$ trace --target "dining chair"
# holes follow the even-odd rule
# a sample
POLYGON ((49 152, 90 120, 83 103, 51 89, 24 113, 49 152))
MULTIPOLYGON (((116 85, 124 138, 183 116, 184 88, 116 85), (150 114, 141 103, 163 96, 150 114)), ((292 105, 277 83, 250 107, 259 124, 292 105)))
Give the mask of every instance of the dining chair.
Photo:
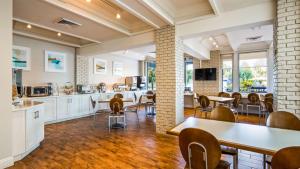
MULTIPOLYGON (((211 120, 215 120, 229 122, 235 122, 235 118, 234 114, 231 110, 230 108, 223 106, 219 106, 212 110, 210 117, 211 120)), ((238 149, 225 146, 221 146, 222 155, 223 154, 229 155, 233 157, 233 168, 236 169, 238 168, 238 149)))
POLYGON ((242 102, 242 97, 241 93, 237 92, 233 92, 235 93, 232 93, 231 97, 235 99, 235 100, 239 100, 235 102, 239 102, 238 108, 241 107, 242 111, 241 109, 241 113, 244 112, 244 104, 242 102))
MULTIPOLYGON (((277 112, 272 112, 269 116, 267 120, 266 126, 276 128, 287 129, 291 130, 295 130, 300 131, 300 121, 298 117, 290 112, 279 111, 277 112)), ((268 166, 270 166, 271 165, 272 157, 273 156, 265 156, 265 161, 268 166)))
POLYGON ((265 121, 267 121, 267 119, 271 112, 272 113, 274 111, 273 106, 273 98, 271 97, 265 97, 265 98, 262 103, 263 103, 263 107, 261 111, 262 111, 265 117, 265 121))
POLYGON ((108 120, 109 132, 112 127, 115 128, 124 128, 125 130, 126 124, 126 119, 125 114, 123 110, 123 103, 122 99, 118 98, 112 98, 110 101, 109 105, 110 105, 111 112, 109 113, 108 120), (111 125, 111 119, 115 119, 116 122, 115 123, 111 125), (118 121, 118 119, 122 119, 122 122, 118 121))
POLYGON ((219 143, 217 139, 211 134, 207 132, 200 129, 192 128, 187 128, 183 130, 182 130, 179 135, 179 144, 182 156, 186 162, 186 164, 185 168, 192 169, 229 169, 231 164, 226 161, 221 160, 221 151, 219 143))
POLYGON ((147 99, 145 103, 145 107, 146 115, 147 116, 151 113, 148 113, 149 111, 150 106, 153 104, 153 96, 154 92, 150 90, 145 93, 146 95, 146 99, 147 99))
POLYGON ((254 107, 258 108, 259 118, 259 122, 260 124, 261 113, 261 109, 260 98, 258 94, 256 93, 252 93, 248 94, 248 102, 246 107, 247 111, 247 117, 249 113, 249 107, 254 107))
POLYGON ((300 167, 300 146, 296 146, 292 147, 288 147, 281 149, 277 152, 275 154, 271 162, 272 169, 299 169, 300 167))
POLYGON ((268 97, 269 98, 273 98, 273 94, 271 93, 267 93, 267 95, 266 93, 264 97, 267 98, 268 97))
POLYGON ((210 105, 210 101, 207 96, 201 95, 200 95, 197 100, 197 101, 199 104, 199 106, 195 107, 194 117, 196 116, 197 110, 200 110, 201 114, 201 118, 202 116, 202 112, 206 113, 205 114, 205 118, 207 118, 207 113, 211 112, 212 108, 208 105, 210 105))
POLYGON ((138 102, 133 105, 128 106, 124 109, 125 113, 130 112, 131 112, 135 113, 137 117, 138 127, 140 127, 139 118, 138 113, 140 108, 142 104, 142 96, 143 98, 142 94, 139 98, 138 102))
POLYGON ((218 97, 230 97, 230 94, 225 92, 219 92, 218 95, 218 97))
POLYGON ((120 99, 124 98, 123 94, 119 93, 116 93, 114 96, 114 98, 120 98, 120 99))
POLYGON ((96 99, 95 101, 91 95, 90 97, 90 101, 92 108, 92 113, 94 117, 94 122, 96 119, 96 115, 101 112, 104 112, 106 110, 96 110, 96 106, 97 104, 96 99))

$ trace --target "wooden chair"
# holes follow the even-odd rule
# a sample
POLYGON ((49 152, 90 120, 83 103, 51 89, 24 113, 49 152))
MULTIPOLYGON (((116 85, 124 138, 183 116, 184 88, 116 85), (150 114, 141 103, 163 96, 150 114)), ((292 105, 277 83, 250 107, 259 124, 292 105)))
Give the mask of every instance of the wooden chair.
MULTIPOLYGON (((210 119, 214 120, 230 122, 235 122, 235 118, 234 114, 231 110, 230 108, 222 106, 218 106, 220 107, 217 107, 211 112, 210 119)), ((238 165, 238 149, 233 148, 224 146, 221 146, 222 154, 224 154, 233 156, 233 168, 236 169, 237 169, 238 165)))
POLYGON ((267 93, 266 95, 265 93, 265 98, 269 97, 267 98, 273 98, 273 94, 271 93, 267 93))
POLYGON ((219 92, 218 95, 218 97, 228 97, 229 99, 230 95, 231 94, 224 92, 219 92))
POLYGON ((136 104, 132 105, 126 107, 124 111, 126 112, 124 113, 131 112, 132 112, 136 114, 138 123, 138 127, 140 127, 139 120, 138 112, 142 104, 142 96, 143 98, 142 94, 139 98, 139 100, 136 104))
POLYGON ((271 163, 272 169, 299 169, 300 167, 300 146, 293 146, 295 147, 290 147, 284 148, 280 150, 274 155, 271 163))
POLYGON ((205 131, 199 129, 191 128, 186 128, 180 132, 179 139, 179 144, 182 156, 186 162, 186 164, 185 168, 194 169, 229 169, 230 167, 230 163, 226 162, 227 161, 220 160, 221 156, 221 151, 219 143, 217 139, 211 134, 205 131))
MULTIPOLYGON (((300 121, 298 118, 298 117, 291 113, 290 112, 278 111, 279 112, 274 112, 270 114, 267 120, 266 126, 275 128, 288 129, 292 130, 296 130, 300 131, 300 121)), ((269 165, 271 165, 272 156, 267 156, 266 159, 266 163, 269 165)))
POLYGON ((122 99, 123 97, 124 96, 120 93, 116 93, 113 98, 118 98, 122 99))
POLYGON ((232 93, 231 97, 235 99, 236 100, 238 101, 235 101, 239 103, 237 108, 236 110, 237 112, 240 106, 242 108, 241 112, 245 111, 244 110, 244 105, 240 102, 242 101, 242 97, 241 93, 237 92, 233 92, 235 93, 232 93))
POLYGON ((267 120, 267 119, 271 112, 272 113, 274 111, 273 108, 273 98, 271 97, 265 97, 264 101, 263 102, 263 109, 262 111, 265 116, 265 120, 267 120))
POLYGON ((211 112, 212 108, 208 105, 210 105, 210 102, 207 96, 201 95, 200 95, 197 100, 197 101, 200 105, 195 108, 194 116, 195 118, 198 109, 199 109, 201 113, 201 118, 202 116, 202 112, 206 113, 205 114, 205 118, 207 118, 207 113, 210 112, 211 112))
POLYGON ((248 98, 249 104, 248 102, 246 107, 247 109, 247 117, 249 113, 249 107, 254 107, 258 108, 259 116, 259 122, 260 124, 261 113, 261 109, 260 98, 258 94, 254 93, 250 93, 249 95, 248 93, 248 98))
POLYGON ((108 120, 109 132, 110 132, 111 127, 116 128, 124 128, 125 130, 126 124, 126 119, 125 114, 123 110, 123 103, 122 99, 118 98, 114 98, 110 100, 110 107, 111 111, 108 117, 109 122, 108 120), (117 122, 112 125, 111 124, 111 119, 115 119, 116 121, 117 122), (118 119, 123 119, 123 121, 118 121, 118 119))

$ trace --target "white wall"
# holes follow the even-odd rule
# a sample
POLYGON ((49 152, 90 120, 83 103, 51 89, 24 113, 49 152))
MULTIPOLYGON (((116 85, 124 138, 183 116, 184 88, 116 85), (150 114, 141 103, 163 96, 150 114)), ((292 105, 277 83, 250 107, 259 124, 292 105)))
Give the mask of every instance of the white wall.
POLYGON ((33 85, 51 82, 56 83, 63 86, 65 82, 69 82, 74 83, 75 75, 75 48, 53 43, 48 42, 34 39, 16 35, 13 35, 13 45, 23 46, 31 48, 31 71, 23 71, 23 85, 33 85), (67 57, 67 67, 66 72, 62 73, 45 72, 45 63, 44 65, 45 50, 47 50, 59 52, 66 53, 67 57))
POLYGON ((112 88, 110 87, 115 83, 125 83, 125 77, 128 76, 136 76, 140 75, 139 66, 139 61, 125 57, 119 56, 120 55, 107 54, 103 54, 94 57, 90 57, 89 60, 89 84, 97 84, 101 82, 102 82, 106 83, 108 88, 112 88), (107 71, 105 75, 99 74, 94 74, 93 64, 94 60, 94 58, 99 58, 107 61, 108 67, 107 66, 107 71), (112 72, 112 62, 115 61, 123 63, 123 76, 114 76, 112 72))
POLYGON ((13 165, 11 141, 12 143, 11 128, 11 124, 12 120, 11 111, 12 87, 11 85, 12 81, 11 58, 12 54, 12 0, 0 0, 0 18, 1 22, 0 31, 0 69, 1 67, 0 76, 0 85, 1 83, 0 91, 1 95, 0 100, 1 105, 0 108, 0 168, 4 168, 9 166, 8 165, 13 165))

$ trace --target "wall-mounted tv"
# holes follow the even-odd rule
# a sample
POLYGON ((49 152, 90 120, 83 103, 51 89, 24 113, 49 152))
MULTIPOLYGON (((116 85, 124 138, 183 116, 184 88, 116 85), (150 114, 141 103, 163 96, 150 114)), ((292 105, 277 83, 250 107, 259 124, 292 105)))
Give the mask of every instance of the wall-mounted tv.
POLYGON ((203 68, 201 69, 195 69, 195 80, 216 80, 216 68, 203 68))

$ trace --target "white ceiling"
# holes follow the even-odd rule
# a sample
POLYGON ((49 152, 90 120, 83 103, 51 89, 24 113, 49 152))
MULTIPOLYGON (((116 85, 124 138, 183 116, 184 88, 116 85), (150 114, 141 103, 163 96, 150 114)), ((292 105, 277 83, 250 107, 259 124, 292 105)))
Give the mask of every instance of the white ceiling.
POLYGON ((218 8, 223 12, 230 11, 246 7, 248 7, 250 6, 259 4, 274 1, 272 0, 220 0, 216 1, 218 5, 218 8))
POLYGON ((113 52, 112 53, 112 54, 117 55, 121 57, 125 57, 136 60, 144 60, 149 57, 155 59, 156 55, 155 51, 156 51, 155 45, 153 44, 151 45, 149 45, 136 48, 124 50, 113 52))

